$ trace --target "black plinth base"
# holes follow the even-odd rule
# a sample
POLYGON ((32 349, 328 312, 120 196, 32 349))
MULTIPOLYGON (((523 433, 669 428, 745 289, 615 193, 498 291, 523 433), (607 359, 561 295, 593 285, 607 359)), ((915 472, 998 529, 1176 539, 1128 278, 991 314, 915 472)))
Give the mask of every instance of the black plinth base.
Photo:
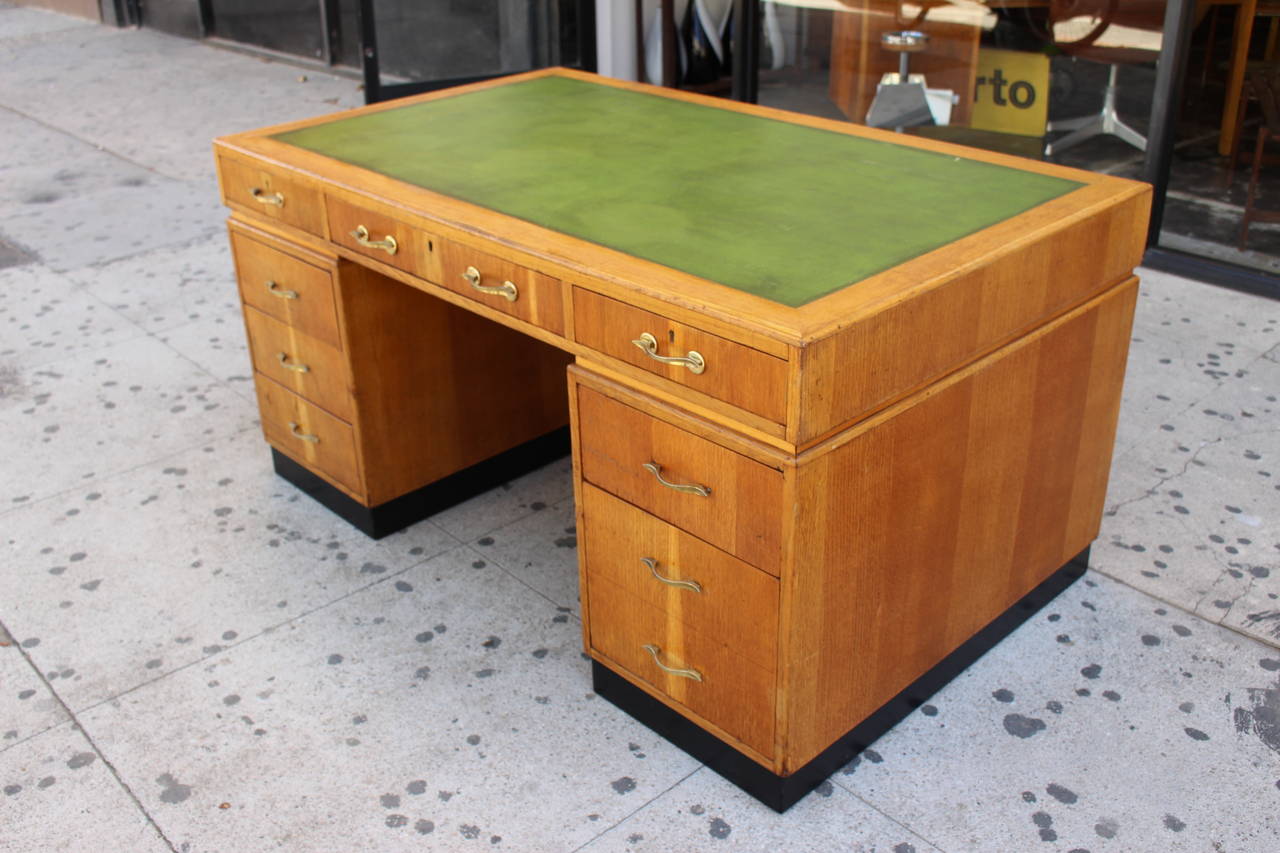
POLYGON ((1088 565, 1088 547, 927 672, 835 742, 829 748, 790 776, 779 776, 737 751, 596 661, 592 662, 593 690, 766 805, 783 813, 937 692, 1083 575, 1088 565))
POLYGON ((373 508, 361 504, 286 455, 272 448, 273 465, 276 473, 372 538, 378 539, 400 530, 420 520, 568 455, 570 451, 570 433, 566 426, 373 508))

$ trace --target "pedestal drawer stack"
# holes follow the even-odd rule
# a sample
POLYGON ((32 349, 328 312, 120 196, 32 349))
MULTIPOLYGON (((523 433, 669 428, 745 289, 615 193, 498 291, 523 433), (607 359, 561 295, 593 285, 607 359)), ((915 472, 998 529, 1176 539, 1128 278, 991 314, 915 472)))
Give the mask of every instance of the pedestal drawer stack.
POLYGON ((579 463, 582 554, 581 563, 589 648, 648 689, 672 701, 743 748, 768 760, 773 754, 781 550, 783 475, 780 471, 692 433, 628 404, 640 400, 594 381, 590 373, 574 369, 571 393, 576 414, 579 463))

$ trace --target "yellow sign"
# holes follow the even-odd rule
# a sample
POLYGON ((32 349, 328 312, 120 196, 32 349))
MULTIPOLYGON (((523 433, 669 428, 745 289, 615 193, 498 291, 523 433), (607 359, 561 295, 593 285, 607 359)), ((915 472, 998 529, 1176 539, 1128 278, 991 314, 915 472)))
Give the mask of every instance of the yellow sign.
POLYGON ((1049 59, 1044 54, 995 49, 980 49, 978 57, 971 124, 972 128, 1031 136, 1043 136, 1045 132, 1049 83, 1049 59))

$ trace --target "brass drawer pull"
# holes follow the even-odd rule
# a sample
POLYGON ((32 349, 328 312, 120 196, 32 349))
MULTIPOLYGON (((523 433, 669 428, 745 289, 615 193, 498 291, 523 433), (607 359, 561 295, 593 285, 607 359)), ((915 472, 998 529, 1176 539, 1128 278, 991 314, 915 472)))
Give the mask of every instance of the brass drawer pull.
POLYGON ((281 289, 275 281, 271 280, 264 283, 267 290, 274 295, 281 298, 294 300, 299 299, 299 293, 294 290, 281 289))
POLYGON ((699 352, 691 350, 684 356, 662 356, 657 354, 658 341, 653 334, 645 332, 638 338, 631 342, 648 355, 651 359, 666 364, 682 365, 694 374, 702 374, 706 367, 705 360, 699 352))
POLYGON ((642 467, 654 475, 657 480, 663 485, 676 491, 705 497, 709 497, 711 493, 711 488, 696 484, 679 484, 668 481, 661 474, 662 467, 655 462, 646 462, 642 467))
POLYGON ((289 355, 284 352, 277 352, 277 358, 280 365, 285 369, 300 373, 305 373, 309 372, 309 366, 305 364, 295 363, 291 363, 289 355))
POLYGON ((318 443, 320 439, 318 435, 299 432, 299 425, 295 422, 289 422, 290 433, 295 437, 311 443, 318 443))
POLYGON ((500 295, 512 303, 518 299, 518 288, 514 283, 508 280, 499 286, 486 286, 481 284, 482 276, 476 267, 469 265, 460 276, 469 282, 470 286, 478 292, 490 295, 500 295))
POLYGON ((250 191, 252 197, 260 203, 274 206, 282 208, 285 202, 284 194, 277 192, 268 193, 257 187, 253 187, 250 191))
POLYGON ((658 560, 648 557, 642 557, 641 561, 651 572, 656 579, 665 584, 676 587, 690 590, 696 593, 702 593, 702 586, 696 581, 674 579, 666 577, 659 573, 657 568, 658 564, 658 560))
POLYGON ((359 245, 368 248, 381 249, 394 256, 399 248, 397 242, 393 235, 388 235, 382 240, 370 240, 368 229, 363 225, 359 225, 350 234, 359 245))
POLYGON ((642 648, 651 655, 656 665, 666 673, 699 682, 703 682, 703 677, 698 671, 691 669, 672 668, 664 664, 659 657, 661 651, 659 647, 653 644, 645 644, 642 648))

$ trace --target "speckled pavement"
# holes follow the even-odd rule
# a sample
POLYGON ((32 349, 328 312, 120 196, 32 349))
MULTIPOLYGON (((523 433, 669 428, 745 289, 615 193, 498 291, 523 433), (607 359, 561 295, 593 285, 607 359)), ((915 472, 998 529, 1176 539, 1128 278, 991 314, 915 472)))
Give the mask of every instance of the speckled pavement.
POLYGON ((1280 838, 1280 304, 1144 271, 1106 517, 1087 576, 785 815, 777 816, 593 694, 580 642, 569 464, 562 461, 375 543, 273 476, 260 433, 208 141, 215 135, 359 104, 355 82, 150 32, 118 30, 0 2, 0 606, 0 851, 676 851, 1198 851, 1275 853, 1280 838))

